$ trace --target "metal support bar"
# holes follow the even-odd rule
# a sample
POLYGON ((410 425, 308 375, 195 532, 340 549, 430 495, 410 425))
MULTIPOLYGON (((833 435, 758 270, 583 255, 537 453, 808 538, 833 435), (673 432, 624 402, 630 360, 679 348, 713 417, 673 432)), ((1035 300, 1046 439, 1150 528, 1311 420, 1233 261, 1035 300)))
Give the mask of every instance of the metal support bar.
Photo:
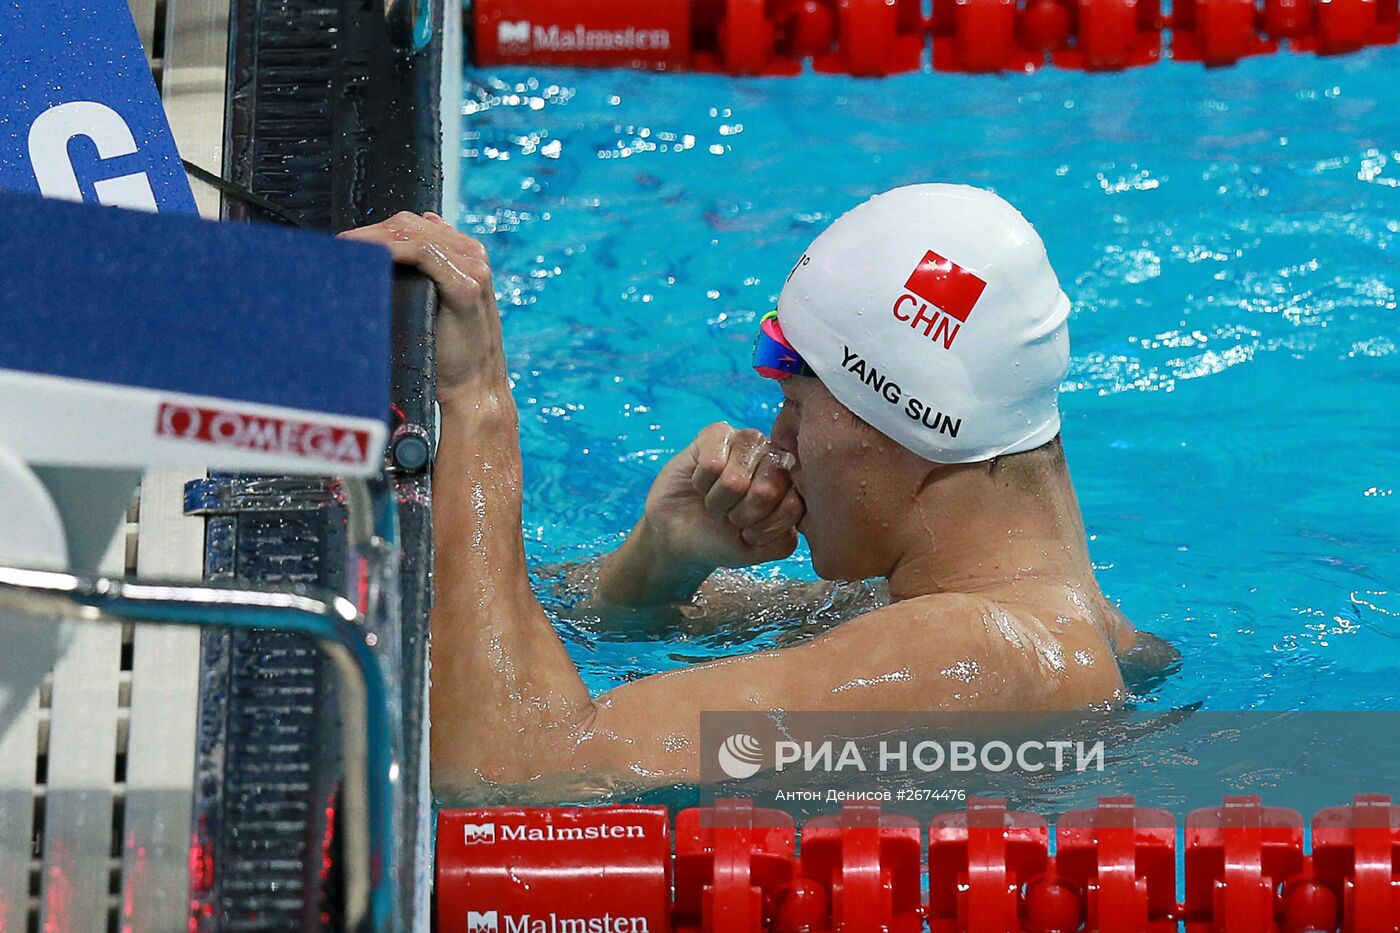
POLYGON ((353 931, 392 930, 399 928, 393 868, 397 863, 393 825, 393 800, 399 776, 393 760, 388 698, 378 659, 367 643, 355 606, 342 597, 318 595, 305 590, 267 591, 205 585, 138 583, 0 566, 0 610, 34 617, 118 624, 131 622, 242 629, 267 629, 301 634, 315 639, 334 663, 340 687, 342 752, 345 764, 343 799, 348 818, 344 823, 346 928, 353 931))

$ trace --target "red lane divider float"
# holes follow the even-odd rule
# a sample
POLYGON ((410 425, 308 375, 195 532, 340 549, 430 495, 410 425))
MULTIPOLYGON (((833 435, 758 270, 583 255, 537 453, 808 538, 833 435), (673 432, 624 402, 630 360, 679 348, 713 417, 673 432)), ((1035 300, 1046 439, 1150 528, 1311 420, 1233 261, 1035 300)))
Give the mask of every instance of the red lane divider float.
POLYGON ((440 933, 557 933, 563 929, 583 933, 646 933, 671 929, 671 842, 666 808, 621 806, 591 808, 502 808, 442 811, 438 824, 435 895, 440 933))
POLYGON ((1171 58, 1214 66, 1232 65, 1244 57, 1275 52, 1285 40, 1291 49, 1329 55, 1354 52, 1371 45, 1395 44, 1400 36, 1398 0, 1176 0, 1172 16, 1163 15, 1159 0, 934 0, 932 16, 925 19, 920 0, 482 0, 474 0, 474 61, 483 66, 518 64, 683 69, 744 75, 788 75, 800 73, 808 62, 817 71, 876 77, 919 69, 932 38, 932 65, 939 71, 970 72, 1032 71, 1047 65, 1094 71, 1116 70, 1150 64, 1166 56, 1163 31, 1171 29, 1171 58))
MULTIPOLYGON (((788 901, 797 897, 799 909, 813 896, 826 896, 824 891, 800 889, 795 883, 798 878, 796 858, 796 831, 792 818, 780 810, 754 809, 749 800, 720 800, 712 810, 687 809, 681 812, 676 819, 675 890, 675 929, 682 931, 721 933, 726 930, 744 931, 769 929, 781 910, 793 911, 788 901)), ((825 899, 807 912, 825 914, 825 899)))
POLYGON ((929 883, 928 916, 932 933, 989 933, 1019 928, 1022 892, 1030 880, 1044 874, 1048 863, 1049 832, 1045 818, 1033 814, 1006 810, 1004 800, 972 800, 966 810, 937 816, 930 825, 928 861, 929 883))
POLYGON ((918 822, 867 803, 848 803, 839 814, 811 818, 799 834, 790 815, 735 799, 681 812, 675 820, 674 855, 665 808, 632 806, 453 810, 440 813, 437 852, 437 930, 448 933, 919 933, 926 920, 932 933, 1166 933, 1184 926, 1187 933, 1378 933, 1400 929, 1400 810, 1387 796, 1362 795, 1349 805, 1322 810, 1312 820, 1312 854, 1305 853, 1303 817, 1294 810, 1264 806, 1258 797, 1228 797, 1220 807, 1195 810, 1185 819, 1184 903, 1177 903, 1176 821, 1168 811, 1139 807, 1132 797, 1103 798, 1094 809, 1066 813, 1055 824, 1053 856, 1048 822, 1037 814, 1007 810, 1003 800, 972 800, 965 810, 936 816, 928 828, 926 852, 918 822), (921 862, 927 865, 928 901, 921 896, 921 862))
POLYGON ((1103 798, 1096 809, 1068 813, 1057 823, 1055 867, 1060 883, 1080 893, 1081 909, 1088 929, 1112 933, 1134 931, 1165 933, 1176 930, 1176 839, 1174 818, 1165 810, 1138 807, 1132 797, 1103 798))
POLYGON ((1284 881, 1299 877, 1304 870, 1303 819, 1295 810, 1262 806, 1258 797, 1229 797, 1219 809, 1194 811, 1187 819, 1185 864, 1186 886, 1186 926, 1188 933, 1211 933, 1218 930, 1265 933, 1274 929, 1277 893, 1284 881))

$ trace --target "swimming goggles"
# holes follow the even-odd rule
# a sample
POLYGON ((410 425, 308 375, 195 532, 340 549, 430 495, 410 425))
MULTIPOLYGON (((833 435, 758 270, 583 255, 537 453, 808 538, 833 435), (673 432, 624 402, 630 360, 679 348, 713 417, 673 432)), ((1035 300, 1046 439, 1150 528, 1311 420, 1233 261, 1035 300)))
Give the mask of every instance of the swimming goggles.
POLYGON ((803 376, 815 376, 814 372, 786 339, 779 324, 777 309, 765 314, 760 323, 760 330, 754 346, 753 363, 754 369, 763 377, 778 380, 786 379, 794 375, 803 376))

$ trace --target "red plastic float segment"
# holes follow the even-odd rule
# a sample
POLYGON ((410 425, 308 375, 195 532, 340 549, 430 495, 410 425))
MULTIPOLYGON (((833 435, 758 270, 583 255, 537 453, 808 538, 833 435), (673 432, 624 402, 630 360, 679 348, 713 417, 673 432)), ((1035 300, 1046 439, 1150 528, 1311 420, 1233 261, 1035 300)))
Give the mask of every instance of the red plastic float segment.
POLYGON ((829 928, 847 933, 917 933, 924 928, 920 886, 921 838, 920 824, 911 817, 882 813, 878 804, 847 803, 839 815, 814 817, 803 825, 800 857, 803 875, 830 891, 831 921, 829 928))
POLYGON ((1311 34, 1313 21, 1312 0, 1265 0, 1264 5, 1263 25, 1264 31, 1272 40, 1299 40, 1311 34))
POLYGON ((692 55, 690 67, 699 72, 748 74, 764 76, 792 76, 802 72, 806 60, 834 54, 836 44, 840 0, 694 0, 692 8, 692 55))
POLYGON ((1176 932, 1176 841, 1174 817, 1165 810, 1138 807, 1133 797, 1101 798, 1097 809, 1068 812, 1057 822, 1055 868, 1058 878, 1084 892, 1086 930, 1107 933, 1171 933, 1176 932))
POLYGON ((765 0, 726 0, 726 13, 719 26, 719 56, 729 74, 752 75, 763 73, 774 56, 776 44, 776 33, 773 24, 768 20, 765 0))
POLYGON ((1312 820, 1313 869, 1319 882, 1325 885, 1341 905, 1342 927, 1346 931, 1393 930, 1400 926, 1400 810, 1387 795, 1359 795, 1350 806, 1323 809, 1312 820))
POLYGON ((832 0, 782 0, 776 8, 775 19, 779 33, 779 53, 801 60, 831 54, 836 38, 837 10, 832 0))
MULTIPOLYGON (((1230 66, 1245 57, 1277 51, 1277 42, 1262 35, 1266 17, 1256 8, 1256 0, 1178 0, 1174 7, 1173 58, 1182 61, 1200 61, 1210 67, 1230 66)), ((1286 18, 1281 20, 1281 25, 1286 26, 1286 18)))
POLYGON ((1046 64, 1050 54, 1068 48, 1073 24, 1072 0, 1028 0, 1023 9, 1017 0, 937 0, 930 25, 933 36, 933 63, 936 71, 990 73, 1009 71, 1032 72, 1046 64))
POLYGON ((1322 55, 1342 54, 1358 51, 1366 45, 1368 37, 1378 24, 1376 0, 1317 0, 1315 8, 1315 26, 1313 50, 1322 55))
POLYGON ((778 45, 788 41, 787 29, 820 18, 827 8, 816 0, 810 3, 819 10, 811 12, 794 5, 794 0, 785 0, 779 7, 765 0, 706 0, 695 5, 692 20, 693 52, 689 65, 695 71, 752 76, 791 76, 802 72, 802 56, 778 45))
MULTIPOLYGON (((954 0, 944 5, 951 13, 946 31, 941 32, 935 27, 933 59, 936 70, 981 73, 991 73, 1005 71, 1031 71, 1044 62, 1044 50, 1024 48, 1017 37, 1023 17, 1015 0, 954 0)), ((1064 9, 1051 0, 1049 7, 1064 9)))
POLYGON ((1371 45, 1395 44, 1400 41, 1400 0, 1377 0, 1377 22, 1371 38, 1371 45))
POLYGON ((685 809, 676 817, 675 892, 674 920, 678 929, 702 930, 706 933, 757 933, 770 927, 778 910, 780 895, 787 895, 796 873, 795 850, 796 834, 792 818, 781 810, 754 808, 748 799, 718 800, 714 807, 685 809))
POLYGON ((1044 64, 1046 55, 1065 48, 1070 37, 1073 23, 1073 13, 1067 0, 1028 0, 1020 25, 1020 39, 1023 46, 1037 53, 1037 64, 1044 64))
POLYGON ((1311 51, 1321 55, 1334 55, 1351 53, 1371 45, 1395 44, 1400 36, 1400 8, 1395 0, 1311 0, 1309 28, 1292 39, 1291 47, 1296 51, 1311 51))
POLYGON ((1030 813, 1006 810, 1004 799, 973 799, 965 810, 936 816, 930 825, 928 858, 929 886, 928 916, 931 933, 1003 933, 1020 930, 1020 889, 1026 882, 1046 871, 1048 859, 1048 827, 1043 817, 1030 813))
POLYGON ((1292 809, 1262 806, 1258 796, 1227 797, 1221 807, 1194 810, 1187 818, 1185 855, 1186 925, 1187 933, 1272 933, 1281 906, 1276 895, 1285 881, 1300 876, 1304 868, 1302 817, 1292 809))
POLYGON ((1317 0, 1315 10, 1315 39, 1314 50, 1321 55, 1345 54, 1357 51, 1368 45, 1380 26, 1379 7, 1377 0, 1317 0))
POLYGON ((533 930, 541 920, 545 929, 597 929, 615 933, 664 933, 670 929, 671 900, 670 867, 671 846, 667 811, 664 807, 613 806, 609 807, 503 808, 445 810, 439 814, 436 867, 437 930, 441 933, 500 933, 510 929, 533 930))
POLYGON ((813 67, 817 72, 850 74, 857 76, 881 76, 917 70, 922 64, 927 38, 923 20, 920 0, 838 0, 837 43, 832 54, 814 58, 813 67))
POLYGON ((1076 0, 1075 46, 1055 53, 1052 60, 1060 67, 1091 71, 1111 71, 1155 63, 1161 56, 1162 43, 1160 10, 1156 0, 1076 0))

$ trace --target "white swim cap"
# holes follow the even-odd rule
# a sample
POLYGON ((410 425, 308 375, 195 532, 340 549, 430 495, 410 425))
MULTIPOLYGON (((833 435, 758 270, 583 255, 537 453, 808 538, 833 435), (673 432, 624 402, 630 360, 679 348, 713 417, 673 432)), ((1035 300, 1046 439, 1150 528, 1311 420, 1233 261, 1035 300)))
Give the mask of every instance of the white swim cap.
POLYGON ((1069 343, 1066 321, 1070 307, 1034 228, 1013 206, 991 192, 961 185, 926 184, 900 188, 878 195, 842 216, 815 240, 793 270, 781 294, 774 333, 792 347, 842 404, 892 439, 928 460, 961 464, 1032 449, 1052 440, 1059 430, 1058 388, 1068 369, 1069 343))

